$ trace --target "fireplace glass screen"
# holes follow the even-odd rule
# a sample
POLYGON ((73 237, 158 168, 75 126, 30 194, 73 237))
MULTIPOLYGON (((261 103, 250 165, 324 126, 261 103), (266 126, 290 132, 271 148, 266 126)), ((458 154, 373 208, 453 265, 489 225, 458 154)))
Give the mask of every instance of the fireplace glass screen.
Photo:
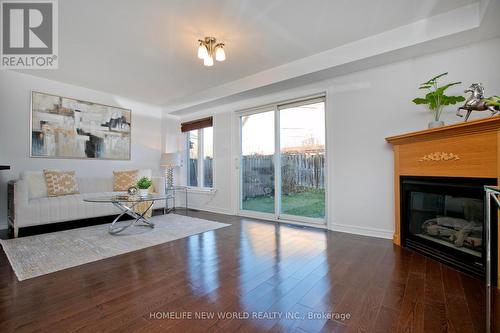
MULTIPOLYGON (((484 184, 496 184, 496 179, 484 178, 419 177, 409 177, 401 177, 401 239, 402 245, 447 264, 459 270, 483 278, 485 274, 485 217, 484 184)), ((496 210, 492 215, 492 249, 496 249, 496 210)), ((492 254, 492 258, 496 258, 497 254, 495 250, 492 254)))
POLYGON ((481 199, 443 194, 419 192, 411 192, 409 206, 409 233, 420 238, 443 245, 479 258, 482 257, 484 213, 484 203, 481 199))

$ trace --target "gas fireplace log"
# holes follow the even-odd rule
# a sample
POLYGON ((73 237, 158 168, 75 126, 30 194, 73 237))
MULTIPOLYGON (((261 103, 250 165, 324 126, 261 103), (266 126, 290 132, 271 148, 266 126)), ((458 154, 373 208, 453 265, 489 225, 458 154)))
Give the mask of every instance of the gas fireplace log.
POLYGON ((480 247, 482 243, 482 239, 471 234, 476 230, 475 223, 471 222, 470 224, 459 230, 456 230, 452 228, 439 225, 435 224, 427 224, 423 226, 424 232, 431 236, 445 238, 454 243, 455 246, 460 247, 467 245, 473 248, 480 247))
POLYGON ((456 233, 456 230, 442 226, 435 224, 431 225, 428 225, 423 228, 426 232, 426 233, 432 236, 449 237, 450 237, 456 233))
POLYGON ((470 222, 470 223, 466 225, 461 229, 456 232, 452 237, 454 238, 454 243, 457 247, 461 247, 464 245, 464 241, 465 237, 469 235, 472 231, 472 230, 475 226, 475 222, 470 222))
POLYGON ((478 248, 482 246, 482 238, 476 237, 472 237, 468 236, 470 237, 465 237, 464 242, 464 244, 466 244, 473 248, 478 248))
POLYGON ((470 227, 471 222, 463 219, 444 216, 442 217, 437 217, 437 218, 426 221, 427 222, 434 222, 441 226, 452 228, 456 230, 458 230, 462 229, 466 227, 470 227))

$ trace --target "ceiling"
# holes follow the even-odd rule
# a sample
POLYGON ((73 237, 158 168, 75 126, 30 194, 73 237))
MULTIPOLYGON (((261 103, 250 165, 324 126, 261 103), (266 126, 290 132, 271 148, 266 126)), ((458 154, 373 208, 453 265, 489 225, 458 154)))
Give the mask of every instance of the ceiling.
POLYGON ((236 80, 380 33, 471 4, 473 0, 242 0, 166 1, 162 0, 59 0, 59 70, 26 70, 30 74, 94 89, 160 105, 172 105, 213 88, 236 80), (213 36, 226 43, 227 60, 210 68, 203 66, 201 61, 196 58, 197 39, 208 35, 213 36))

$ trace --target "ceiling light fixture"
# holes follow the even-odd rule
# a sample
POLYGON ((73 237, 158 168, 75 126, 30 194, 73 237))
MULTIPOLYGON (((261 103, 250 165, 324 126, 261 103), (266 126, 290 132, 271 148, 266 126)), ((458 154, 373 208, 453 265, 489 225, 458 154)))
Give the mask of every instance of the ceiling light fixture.
POLYGON ((214 59, 220 62, 226 60, 226 57, 224 47, 224 43, 217 43, 216 38, 212 37, 205 37, 205 40, 198 40, 199 44, 197 55, 198 58, 203 60, 204 65, 209 67, 214 65, 214 59))

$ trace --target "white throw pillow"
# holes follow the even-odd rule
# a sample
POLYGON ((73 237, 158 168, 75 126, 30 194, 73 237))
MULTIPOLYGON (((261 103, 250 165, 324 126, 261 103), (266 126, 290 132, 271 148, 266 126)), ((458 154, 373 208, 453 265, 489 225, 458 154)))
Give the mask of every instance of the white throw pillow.
POLYGON ((45 177, 42 171, 25 171, 21 177, 25 180, 28 186, 29 194, 29 199, 33 199, 42 198, 48 197, 48 192, 45 177))

